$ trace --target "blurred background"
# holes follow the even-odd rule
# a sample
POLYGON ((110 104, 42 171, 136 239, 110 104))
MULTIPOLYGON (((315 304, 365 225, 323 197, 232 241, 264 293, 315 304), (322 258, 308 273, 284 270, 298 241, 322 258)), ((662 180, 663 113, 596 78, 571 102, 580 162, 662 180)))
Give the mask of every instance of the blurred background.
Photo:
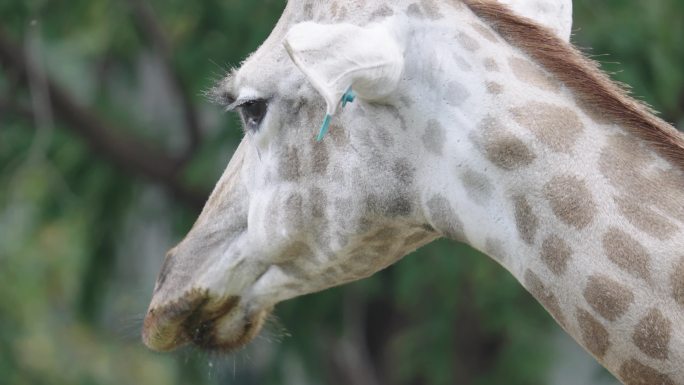
MULTIPOLYGON (((209 104, 202 94, 231 66, 236 66, 268 36, 285 4, 285 0, 149 0, 0 0, 0 384, 412 384, 598 385, 618 383, 554 325, 553 321, 505 270, 467 246, 438 240, 370 279, 282 303, 265 331, 248 349, 229 356, 216 356, 188 349, 170 355, 148 352, 139 341, 140 326, 164 252, 186 233, 242 136, 236 118, 209 104)), ((635 94, 655 107, 666 120, 684 128, 684 1, 658 0, 643 2, 575 0, 574 42, 601 61, 614 78, 631 85, 635 94)))

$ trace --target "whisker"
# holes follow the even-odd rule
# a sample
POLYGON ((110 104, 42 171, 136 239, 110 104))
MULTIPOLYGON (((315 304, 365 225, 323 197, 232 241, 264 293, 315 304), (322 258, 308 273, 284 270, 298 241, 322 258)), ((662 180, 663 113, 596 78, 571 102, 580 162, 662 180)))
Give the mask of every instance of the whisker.
POLYGON ((115 325, 117 325, 113 328, 113 332, 115 336, 123 341, 135 341, 139 340, 142 328, 144 321, 145 313, 137 313, 131 315, 122 317, 115 325))

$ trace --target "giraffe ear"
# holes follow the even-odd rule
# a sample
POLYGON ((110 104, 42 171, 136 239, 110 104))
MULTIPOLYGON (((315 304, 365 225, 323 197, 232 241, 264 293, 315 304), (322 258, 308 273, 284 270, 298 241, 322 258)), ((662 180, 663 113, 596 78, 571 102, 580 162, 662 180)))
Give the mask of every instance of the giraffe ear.
POLYGON ((569 43, 572 25, 572 0, 500 0, 498 1, 509 6, 515 13, 533 20, 538 23, 552 30, 559 37, 569 43))
POLYGON ((348 24, 319 24, 311 22, 303 22, 293 26, 286 35, 284 42, 285 48, 295 64, 306 76, 313 86, 324 98, 327 104, 327 113, 332 116, 337 112, 342 97, 350 86, 361 99, 372 101, 382 100, 394 91, 400 79, 404 65, 403 51, 391 30, 391 25, 387 22, 364 27, 348 24))

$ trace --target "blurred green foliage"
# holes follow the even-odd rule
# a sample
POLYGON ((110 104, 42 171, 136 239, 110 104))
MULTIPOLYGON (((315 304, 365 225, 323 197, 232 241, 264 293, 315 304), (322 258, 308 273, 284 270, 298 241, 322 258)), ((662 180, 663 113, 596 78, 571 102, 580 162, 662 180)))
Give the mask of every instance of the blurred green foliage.
MULTIPOLYGON (((355 378, 366 369, 381 383, 422 384, 544 384, 552 360, 549 337, 557 327, 535 301, 500 266, 466 246, 439 240, 368 280, 282 303, 264 336, 245 351, 229 357, 212 357, 192 350, 165 356, 146 351, 138 340, 139 326, 164 249, 180 238, 193 222, 197 210, 171 198, 168 190, 136 174, 116 166, 48 109, 37 125, 21 107, 35 105, 41 84, 29 87, 17 80, 17 74, 0 66, 0 100, 13 104, 0 109, 0 346, 0 382, 6 384, 208 384, 358 383, 355 378), (365 360, 367 368, 354 369, 347 366, 350 354, 365 360)), ((179 97, 165 94, 163 70, 156 48, 136 25, 128 2, 105 0, 73 0, 66 2, 39 0, 3 0, 0 4, 3 31, 81 104, 126 134, 169 154, 179 154, 186 141, 182 119, 177 119, 179 97), (149 87, 162 95, 160 103, 149 103, 149 87)), ((184 94, 200 113, 204 137, 182 175, 183 182, 207 192, 221 173, 241 135, 234 118, 205 103, 202 93, 231 66, 237 65, 267 37, 284 5, 284 1, 158 0, 150 2, 173 54, 170 63, 185 84, 184 94)), ((684 52, 684 3, 677 0, 641 2, 575 0, 575 41, 592 55, 673 123, 684 124, 684 72, 680 70, 684 52)))

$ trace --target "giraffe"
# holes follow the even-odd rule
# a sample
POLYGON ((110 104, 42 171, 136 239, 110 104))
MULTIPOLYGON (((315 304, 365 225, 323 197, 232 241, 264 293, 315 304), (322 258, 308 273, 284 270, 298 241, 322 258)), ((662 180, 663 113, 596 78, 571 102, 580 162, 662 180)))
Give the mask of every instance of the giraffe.
POLYGON ((364 278, 400 260, 406 254, 442 236, 470 244, 503 265, 548 311, 564 330, 625 384, 684 385, 684 199, 684 138, 647 108, 631 98, 570 44, 572 1, 506 0, 421 0, 324 2, 291 0, 270 36, 238 69, 231 71, 211 92, 218 102, 241 114, 245 135, 190 232, 164 259, 143 326, 143 342, 152 349, 164 352, 189 343, 204 349, 224 351, 241 348, 256 336, 267 316, 280 301, 364 278), (315 137, 326 114, 331 116, 330 132, 318 142, 315 137), (340 100, 350 87, 357 93, 357 100, 341 109, 340 100))

